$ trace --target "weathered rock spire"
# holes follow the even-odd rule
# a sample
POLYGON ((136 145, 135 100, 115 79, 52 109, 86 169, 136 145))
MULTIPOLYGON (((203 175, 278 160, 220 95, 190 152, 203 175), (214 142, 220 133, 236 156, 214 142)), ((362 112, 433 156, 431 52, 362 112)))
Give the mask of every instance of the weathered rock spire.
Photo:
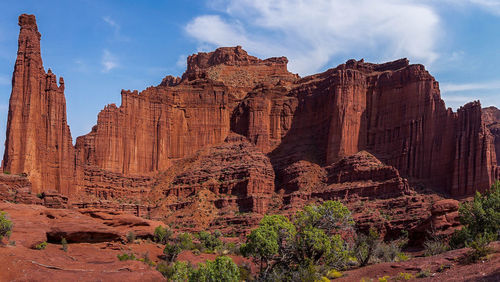
POLYGON ((33 190, 36 192, 56 190, 68 195, 74 181, 74 150, 70 130, 67 124, 63 79, 61 77, 59 87, 56 78, 50 69, 46 74, 43 67, 40 49, 40 40, 41 36, 37 28, 35 16, 23 14, 19 18, 20 31, 18 45, 18 52, 13 74, 11 95, 9 109, 3 166, 3 170, 14 174, 27 173, 33 184, 33 190))

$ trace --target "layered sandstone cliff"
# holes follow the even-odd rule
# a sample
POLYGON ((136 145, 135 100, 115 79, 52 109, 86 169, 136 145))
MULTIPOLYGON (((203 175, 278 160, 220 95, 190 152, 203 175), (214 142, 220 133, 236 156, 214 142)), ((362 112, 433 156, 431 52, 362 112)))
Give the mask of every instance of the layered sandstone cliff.
POLYGON ((40 36, 34 15, 20 15, 19 20, 20 32, 19 37, 17 58, 15 64, 12 82, 12 91, 10 99, 4 157, 3 162, 3 170, 15 174, 27 173, 33 185, 34 192, 56 190, 67 195, 74 190, 74 178, 75 158, 71 135, 66 116, 66 105, 64 93, 64 79, 60 77, 58 86, 56 77, 50 70, 46 73, 43 66, 40 50, 40 36))
POLYGON ((176 200, 160 203, 176 211, 186 197, 203 196, 218 209, 231 205, 241 211, 265 213, 271 197, 277 197, 278 206, 292 201, 300 191, 303 197, 346 197, 352 192, 361 196, 379 198, 402 195, 408 192, 408 182, 403 177, 425 183, 430 187, 457 197, 471 195, 477 190, 485 190, 498 176, 498 141, 494 114, 486 115, 478 102, 469 103, 455 113, 446 107, 440 96, 439 85, 422 65, 412 65, 405 59, 383 64, 374 64, 352 60, 319 74, 301 78, 287 71, 287 59, 283 57, 263 60, 249 55, 240 46, 219 48, 213 52, 193 55, 188 58, 187 70, 181 78, 166 76, 159 85, 141 91, 122 91, 121 106, 108 105, 99 113, 97 123, 88 134, 77 138, 75 148, 71 143, 71 137, 66 120, 63 80, 57 85, 55 75, 44 72, 40 52, 40 36, 33 16, 21 15, 20 22, 19 50, 14 73, 3 169, 15 173, 28 173, 36 192, 55 189, 67 195, 77 190, 100 199, 122 199, 126 198, 149 201, 153 187, 163 187, 163 196, 176 200), (201 158, 188 173, 182 166, 197 157, 201 158), (361 166, 346 165, 351 161, 360 161, 361 166), (165 183, 164 173, 175 176, 165 183), (208 173, 215 180, 207 182, 208 173), (347 174, 352 181, 343 181, 347 174))

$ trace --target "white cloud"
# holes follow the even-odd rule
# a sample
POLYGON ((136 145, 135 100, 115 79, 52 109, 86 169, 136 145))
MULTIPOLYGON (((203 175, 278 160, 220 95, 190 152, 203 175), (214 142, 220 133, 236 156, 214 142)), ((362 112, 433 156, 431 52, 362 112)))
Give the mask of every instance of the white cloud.
POLYGON ((124 36, 120 33, 121 26, 114 20, 109 16, 104 16, 106 17, 102 17, 102 20, 108 24, 113 30, 114 34, 114 38, 115 40, 124 41, 130 41, 130 39, 128 37, 124 36))
POLYGON ((107 16, 102 18, 107 24, 108 24, 112 27, 116 29, 117 30, 121 29, 120 28, 120 24, 119 26, 115 21, 110 18, 112 17, 107 16))
POLYGON ((275 1, 259 0, 221 0, 212 2, 212 6, 221 11, 222 15, 204 15, 194 18, 185 28, 187 33, 198 41, 200 45, 208 43, 211 47, 240 45, 251 53, 263 57, 286 55, 290 60, 289 67, 291 71, 308 74, 318 71, 335 56, 348 53, 354 50, 365 53, 373 52, 381 59, 392 59, 400 57, 409 57, 429 64, 438 57, 435 47, 437 35, 439 31, 439 18, 431 6, 406 1, 386 0, 367 0, 353 1, 331 0, 279 0, 275 1))
POLYGON ((482 90, 491 90, 500 89, 500 81, 489 81, 491 82, 469 83, 464 83, 460 84, 452 83, 444 83, 440 84, 440 89, 444 92, 459 92, 463 91, 482 90))
POLYGON ((108 50, 106 49, 102 51, 104 52, 103 53, 101 62, 103 66, 103 72, 108 72, 113 69, 119 66, 117 58, 108 50))

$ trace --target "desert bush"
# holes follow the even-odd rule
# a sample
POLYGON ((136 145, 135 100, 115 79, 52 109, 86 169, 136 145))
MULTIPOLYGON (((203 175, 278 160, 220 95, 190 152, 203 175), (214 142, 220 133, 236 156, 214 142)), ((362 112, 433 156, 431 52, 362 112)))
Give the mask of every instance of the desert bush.
POLYGON ((9 218, 6 212, 0 212, 0 240, 4 239, 3 238, 3 237, 10 238, 12 232, 13 224, 11 220, 9 220, 9 218))
POLYGON ((367 235, 362 233, 358 234, 354 244, 353 253, 357 260, 360 266, 364 266, 368 264, 374 255, 380 243, 379 235, 375 229, 370 229, 367 235))
POLYGON ((62 248, 66 253, 68 250, 68 244, 66 239, 64 238, 62 238, 61 242, 62 248))
POLYGON ((397 241, 392 241, 387 243, 383 242, 380 242, 377 247, 375 251, 375 256, 379 261, 386 262, 393 262, 399 257, 397 256, 401 254, 401 248, 397 241))
POLYGON ((169 264, 165 262, 161 262, 156 266, 156 270, 160 272, 164 277, 168 279, 168 281, 183 282, 188 280, 189 276, 192 271, 192 269, 191 265, 185 262, 177 262, 170 264, 169 264))
POLYGON ((475 262, 485 257, 489 254, 493 252, 493 248, 491 248, 488 244, 496 238, 496 234, 486 233, 476 235, 476 238, 472 241, 467 243, 467 247, 472 249, 467 253, 466 260, 468 262, 475 262))
POLYGON ((328 271, 326 275, 327 278, 331 279, 335 279, 339 278, 343 276, 343 273, 334 269, 333 269, 329 271, 328 271))
POLYGON ((175 261, 175 260, 182 250, 182 249, 179 244, 173 243, 167 243, 164 248, 163 252, 165 256, 166 260, 171 262, 175 261))
POLYGON ((137 259, 135 255, 133 253, 127 254, 129 253, 125 253, 117 255, 117 258, 121 261, 131 260, 135 260, 137 259))
POLYGON ((454 248, 460 248, 470 243, 479 236, 481 236, 482 240, 487 239, 496 240, 500 231, 500 181, 497 181, 490 189, 483 194, 476 192, 473 201, 460 204, 459 211, 459 216, 461 224, 465 226, 462 229, 454 233, 450 241, 450 245, 454 248), (489 234, 485 238, 485 234, 489 234))
POLYGON ((416 277, 413 274, 409 273, 402 272, 398 274, 395 278, 397 280, 410 280, 416 277))
POLYGON ((135 233, 133 231, 129 231, 126 236, 127 242, 129 243, 133 243, 135 241, 136 237, 135 233))
POLYGON ((252 281, 252 279, 251 266, 247 263, 242 263, 242 264, 238 266, 240 274, 240 280, 243 281, 252 281))
POLYGON ((213 251, 221 247, 223 244, 219 237, 221 236, 220 231, 216 233, 211 234, 205 231, 202 231, 198 233, 198 237, 203 247, 207 249, 208 250, 213 251))
POLYGON ((176 239, 177 242, 182 250, 190 250, 194 249, 194 243, 193 243, 191 234, 186 232, 179 235, 176 239))
POLYGON ((170 238, 172 234, 172 231, 169 229, 160 225, 156 227, 154 231, 154 238, 155 242, 162 244, 166 244, 170 238))
POLYGON ((226 256, 219 256, 213 261, 209 260, 204 264, 200 264, 198 269, 192 270, 189 276, 189 281, 200 281, 213 282, 217 281, 224 282, 235 282, 240 281, 240 272, 238 267, 232 260, 232 259, 226 256))
POLYGON ((246 243, 241 246, 240 250, 243 255, 252 257, 259 263, 261 271, 260 275, 261 280, 306 280, 314 276, 314 279, 320 279, 326 270, 331 268, 344 269, 349 260, 349 252, 347 243, 343 240, 339 233, 352 230, 353 222, 350 212, 344 205, 337 201, 328 201, 318 206, 314 205, 306 206, 303 211, 297 212, 292 221, 281 215, 275 215, 265 216, 261 221, 258 228, 252 231, 247 237, 246 243))
POLYGON ((430 277, 431 275, 431 274, 430 270, 426 269, 427 270, 422 270, 416 274, 416 278, 423 278, 430 277))
POLYGON ((423 245, 424 249, 424 256, 433 256, 448 251, 449 247, 448 246, 444 241, 440 240, 426 240, 423 245))
POLYGON ((40 243, 34 246, 36 247, 33 247, 37 250, 43 250, 47 247, 48 243, 47 242, 44 242, 40 243))

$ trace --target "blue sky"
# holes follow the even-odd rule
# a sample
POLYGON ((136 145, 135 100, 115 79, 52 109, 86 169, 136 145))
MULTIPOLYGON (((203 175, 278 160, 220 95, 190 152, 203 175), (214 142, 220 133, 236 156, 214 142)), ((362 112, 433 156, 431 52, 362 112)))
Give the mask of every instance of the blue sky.
MULTIPOLYGON (((97 114, 106 104, 115 103, 120 105, 120 89, 144 89, 149 86, 159 84, 164 76, 170 74, 179 76, 184 72, 186 56, 199 51, 210 51, 219 46, 241 45, 251 54, 263 58, 273 56, 287 56, 290 61, 288 69, 303 76, 326 70, 352 58, 375 62, 382 62, 403 57, 409 58, 411 63, 423 63, 440 83, 442 95, 447 105, 455 109, 468 101, 481 100, 483 106, 500 105, 500 0, 362 0, 352 1, 330 0, 284 0, 138 1, 75 0, 71 1, 1 0, 0 6, 0 143, 4 142, 9 98, 11 90, 10 82, 16 56, 18 31, 17 18, 22 13, 35 14, 42 37, 42 53, 45 69, 51 68, 56 75, 65 78, 68 119, 73 138, 87 133, 96 122, 97 114)), ((3 145, 0 152, 3 156, 3 145)))

